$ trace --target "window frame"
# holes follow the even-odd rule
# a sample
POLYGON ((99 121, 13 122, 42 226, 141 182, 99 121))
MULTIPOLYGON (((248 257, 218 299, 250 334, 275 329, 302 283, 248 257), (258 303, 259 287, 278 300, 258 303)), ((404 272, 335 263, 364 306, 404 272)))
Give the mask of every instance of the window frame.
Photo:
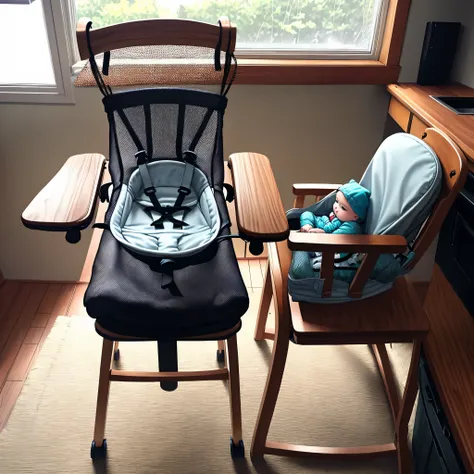
POLYGON ((270 48, 246 48, 236 47, 236 56, 243 60, 249 59, 270 60, 377 60, 381 51, 384 34, 385 23, 389 10, 390 0, 377 0, 382 3, 379 13, 379 17, 375 26, 374 34, 371 47, 369 51, 345 49, 323 50, 312 49, 305 50, 303 49, 281 48, 274 50, 270 48))
MULTIPOLYGON (((401 70, 400 61, 411 0, 389 0, 388 4, 379 57, 375 59, 295 59, 269 58, 261 59, 240 57, 236 51, 239 68, 234 84, 257 85, 369 85, 373 84, 386 85, 397 82, 401 70)), ((210 78, 208 84, 215 84, 210 78)))
POLYGON ((239 60, 239 71, 235 83, 240 84, 283 85, 328 85, 332 84, 361 85, 379 84, 386 85, 397 82, 401 70, 400 61, 411 2, 411 0, 389 0, 388 7, 380 52, 378 59, 369 60, 345 59, 251 59, 243 58, 239 60))
POLYGON ((71 65, 75 48, 70 40, 71 35, 67 33, 70 16, 70 2, 47 0, 42 0, 45 24, 51 55, 53 69, 56 85, 21 85, 17 84, 7 85, 0 85, 0 103, 39 103, 74 104, 73 88, 71 74, 71 65))

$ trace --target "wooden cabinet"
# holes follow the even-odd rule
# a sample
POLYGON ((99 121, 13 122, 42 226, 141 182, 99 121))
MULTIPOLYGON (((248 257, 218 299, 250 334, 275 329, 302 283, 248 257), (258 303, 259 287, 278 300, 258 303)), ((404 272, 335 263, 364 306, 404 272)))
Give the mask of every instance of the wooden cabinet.
POLYGON ((421 119, 414 114, 412 112, 396 99, 392 97, 390 103, 389 110, 389 114, 405 132, 412 134, 421 139, 429 125, 425 124, 421 119))
POLYGON ((433 275, 428 292, 425 299, 424 308, 429 320, 430 328, 424 347, 424 352, 438 392, 458 449, 468 472, 474 472, 474 320, 455 293, 439 267, 435 265, 433 275))
POLYGON ((418 137, 418 138, 422 138, 426 130, 429 126, 427 125, 419 119, 416 115, 412 115, 412 118, 409 133, 418 137))
MULTIPOLYGON (((461 301, 436 263, 424 306, 430 324, 430 331, 423 346, 424 354, 441 400, 441 404, 467 473, 474 473, 474 320, 461 301)), ((421 138, 428 127, 436 128, 447 134, 461 149, 467 157, 469 170, 474 174, 474 115, 457 115, 433 100, 432 96, 451 96, 474 97, 474 89, 459 84, 442 86, 422 86, 415 84, 393 84, 388 87, 388 92, 392 95, 388 113, 404 131, 421 138)))
POLYGON ((389 114, 398 124, 404 131, 408 131, 409 127, 410 119, 410 111, 405 107, 397 100, 393 97, 390 102, 389 109, 389 114))

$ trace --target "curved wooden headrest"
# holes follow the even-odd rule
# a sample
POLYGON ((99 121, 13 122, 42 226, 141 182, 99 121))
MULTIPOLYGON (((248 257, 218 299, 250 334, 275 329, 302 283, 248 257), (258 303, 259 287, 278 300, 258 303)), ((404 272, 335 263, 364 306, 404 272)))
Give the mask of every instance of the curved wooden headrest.
MULTIPOLYGON (((128 47, 154 45, 181 45, 207 47, 215 49, 219 41, 220 25, 189 20, 175 19, 149 19, 145 20, 131 21, 90 30, 91 43, 94 54, 128 47)), ((229 29, 231 34, 230 43, 230 52, 235 52, 236 28, 232 26, 227 16, 220 19, 222 27, 221 51, 227 51, 229 44, 229 29)), ((81 59, 89 59, 86 34, 86 26, 91 20, 87 18, 81 18, 78 23, 76 31, 78 47, 81 59)))

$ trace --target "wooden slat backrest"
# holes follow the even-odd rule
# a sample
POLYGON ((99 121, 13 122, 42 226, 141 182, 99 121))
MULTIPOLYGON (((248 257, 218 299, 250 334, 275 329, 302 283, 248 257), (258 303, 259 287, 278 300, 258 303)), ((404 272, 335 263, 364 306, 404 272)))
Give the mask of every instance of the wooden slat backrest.
MULTIPOLYGON (((91 43, 94 54, 102 53, 128 47, 156 45, 177 45, 206 47, 215 49, 218 43, 220 32, 220 25, 189 20, 173 19, 151 19, 147 20, 131 21, 90 30, 91 43)), ((219 20, 222 25, 222 32, 221 51, 227 51, 229 43, 229 29, 230 31, 230 53, 235 51, 236 29, 225 16, 219 20)), ((81 59, 89 58, 86 35, 86 26, 90 20, 86 18, 80 18, 76 32, 79 51, 81 59)))
POLYGON ((443 174, 443 184, 440 196, 434 207, 430 216, 417 239, 413 249, 415 256, 407 268, 412 269, 416 265, 429 247, 440 230, 443 223, 459 192, 465 184, 468 172, 467 162, 464 154, 454 142, 454 141, 443 132, 437 129, 432 128, 428 128, 424 140, 433 150, 437 155, 441 163, 443 174))

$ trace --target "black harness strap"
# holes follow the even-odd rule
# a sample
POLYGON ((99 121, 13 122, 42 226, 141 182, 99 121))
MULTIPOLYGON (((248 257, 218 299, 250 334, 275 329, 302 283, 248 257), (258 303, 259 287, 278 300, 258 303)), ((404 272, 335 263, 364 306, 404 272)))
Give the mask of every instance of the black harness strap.
POLYGON ((183 103, 179 105, 178 114, 177 130, 176 141, 176 155, 179 160, 182 156, 182 146, 184 129, 185 113, 186 107, 183 103))
MULTIPOLYGON (((174 226, 183 226, 187 225, 184 221, 177 219, 172 215, 176 212, 189 210, 189 207, 183 206, 181 205, 184 200, 180 201, 179 206, 162 206, 159 201, 158 197, 156 195, 156 189, 153 184, 147 168, 146 167, 148 161, 146 152, 142 150, 136 153, 136 156, 139 170, 144 186, 144 193, 150 200, 153 206, 154 210, 160 214, 160 218, 150 223, 157 228, 163 228, 163 224, 165 220, 171 221, 174 226)), ((191 190, 188 189, 181 191, 186 193, 185 195, 189 194, 191 190)), ((180 195, 178 197, 179 200, 180 195)))
POLYGON ((111 55, 110 51, 108 51, 104 53, 104 55, 102 69, 102 74, 107 76, 109 74, 109 70, 110 60, 111 55))
POLYGON ((133 128, 130 123, 123 110, 121 109, 120 109, 116 111, 130 135, 139 153, 140 152, 145 149, 144 148, 138 136, 133 128))
POLYGON ((96 61, 95 56, 92 49, 90 35, 90 30, 92 26, 92 21, 89 21, 86 26, 86 33, 87 45, 89 53, 89 60, 92 72, 99 89, 104 96, 112 95, 112 91, 109 85, 105 84, 104 80, 102 76, 99 71, 96 61))
POLYGON ((150 104, 145 104, 144 107, 145 123, 146 133, 147 147, 147 151, 148 157, 153 157, 153 137, 152 130, 151 115, 150 104))
POLYGON ((220 59, 222 42, 222 37, 223 29, 221 21, 219 20, 218 22, 220 30, 219 31, 219 36, 217 44, 215 50, 214 59, 215 67, 215 71, 221 71, 222 68, 220 59))
POLYGON ((190 145, 188 150, 192 152, 194 152, 196 147, 198 144, 214 112, 214 109, 210 108, 208 109, 207 109, 206 113, 203 118, 203 120, 192 141, 190 145))
MULTIPOLYGON (((237 60, 234 54, 232 52, 231 58, 233 59, 234 63, 234 69, 231 78, 227 87, 223 93, 224 96, 226 96, 232 85, 235 79, 237 73, 237 69, 238 63, 237 65, 237 60)), ((232 66, 229 66, 229 70, 230 68, 232 66)))
POLYGON ((230 52, 232 37, 232 31, 229 27, 228 43, 226 52, 225 57, 225 61, 223 78, 221 86, 221 95, 226 96, 235 78, 236 73, 237 69, 237 61, 234 54, 230 52), (232 59, 234 60, 235 64, 234 70, 233 74, 229 83, 226 87, 232 65, 232 59))

